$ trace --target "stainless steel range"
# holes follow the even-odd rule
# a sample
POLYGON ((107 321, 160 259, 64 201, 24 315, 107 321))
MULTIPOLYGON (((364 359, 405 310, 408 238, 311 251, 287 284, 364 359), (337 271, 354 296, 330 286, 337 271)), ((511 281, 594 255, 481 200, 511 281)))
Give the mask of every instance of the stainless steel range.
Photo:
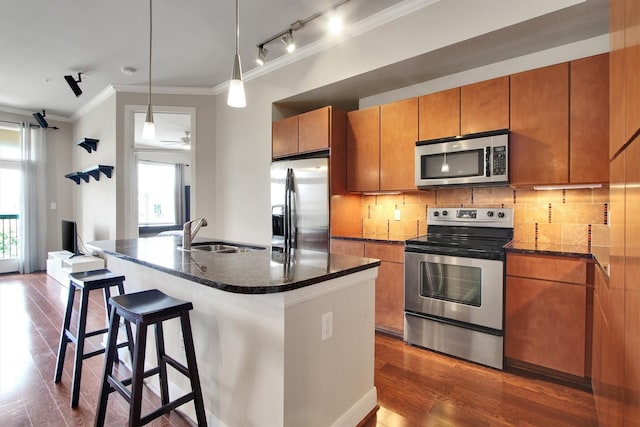
POLYGON ((503 369, 503 318, 505 245, 513 238, 513 210, 508 208, 427 208, 428 226, 427 235, 406 241, 405 252, 405 323, 404 338, 406 342, 499 369, 503 369))

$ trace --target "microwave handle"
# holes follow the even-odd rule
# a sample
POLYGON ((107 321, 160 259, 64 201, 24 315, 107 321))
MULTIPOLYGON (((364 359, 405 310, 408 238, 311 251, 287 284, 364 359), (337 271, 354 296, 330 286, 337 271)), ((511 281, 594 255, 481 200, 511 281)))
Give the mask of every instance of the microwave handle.
POLYGON ((492 147, 488 146, 485 149, 485 176, 490 178, 491 174, 491 148, 492 147))

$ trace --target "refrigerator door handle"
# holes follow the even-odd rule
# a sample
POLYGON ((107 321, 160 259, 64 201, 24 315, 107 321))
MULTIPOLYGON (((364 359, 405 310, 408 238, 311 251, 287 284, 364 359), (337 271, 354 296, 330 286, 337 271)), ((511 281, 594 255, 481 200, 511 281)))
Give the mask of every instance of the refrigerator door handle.
POLYGON ((284 235, 284 243, 285 249, 295 248, 295 237, 296 233, 295 226, 296 222, 295 213, 295 197, 294 174, 292 168, 288 168, 287 173, 285 187, 285 202, 284 235))

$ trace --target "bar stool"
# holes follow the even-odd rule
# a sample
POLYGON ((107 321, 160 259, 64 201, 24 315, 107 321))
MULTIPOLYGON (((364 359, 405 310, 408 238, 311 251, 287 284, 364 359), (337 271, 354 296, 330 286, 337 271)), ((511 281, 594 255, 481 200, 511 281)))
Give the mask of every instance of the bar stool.
MULTIPOLYGON (((123 283, 126 278, 122 275, 117 275, 106 269, 69 274, 70 281, 66 309, 61 332, 54 383, 58 383, 61 381, 67 345, 71 342, 76 346, 72 379, 71 407, 78 407, 83 360, 92 357, 105 353, 105 347, 88 353, 84 354, 85 339, 94 336, 108 333, 108 328, 87 332, 86 327, 89 299, 89 293, 94 290, 103 290, 107 320, 110 318, 110 311, 109 300, 111 296, 111 288, 116 287, 119 294, 124 294, 124 287, 123 283), (70 326, 76 290, 80 290, 80 300, 76 336, 71 332, 70 326)), ((118 348, 127 346, 132 354, 133 344, 131 327, 129 323, 126 324, 127 341, 118 344, 118 348)))
POLYGON ((117 390, 130 405, 129 418, 129 426, 137 426, 145 424, 189 401, 194 401, 198 426, 206 426, 207 424, 197 366, 189 314, 193 307, 192 303, 171 297, 156 289, 117 296, 110 299, 111 307, 111 317, 109 329, 108 342, 99 401, 96 417, 95 426, 104 426, 109 393, 117 390), (117 379, 113 373, 113 366, 116 355, 116 344, 120 316, 136 325, 136 335, 133 353, 132 377, 122 380, 117 379), (167 320, 180 317, 187 367, 165 353, 163 328, 162 323, 167 320), (146 377, 159 374, 161 401, 162 406, 145 416, 141 416, 143 381, 146 377), (190 379, 192 391, 181 397, 170 402, 167 375, 167 363, 190 379), (156 350, 158 366, 145 371, 144 364, 146 350, 147 328, 151 325, 155 325, 156 350), (131 385, 131 391, 126 387, 131 385))

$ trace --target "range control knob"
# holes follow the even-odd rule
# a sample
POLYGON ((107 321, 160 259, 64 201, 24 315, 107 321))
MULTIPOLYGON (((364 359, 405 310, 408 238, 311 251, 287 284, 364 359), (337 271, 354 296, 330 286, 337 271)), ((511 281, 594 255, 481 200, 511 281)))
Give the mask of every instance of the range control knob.
POLYGON ((434 217, 437 217, 441 214, 437 211, 435 211, 433 214, 434 217))
POLYGON ((492 217, 494 216, 494 212, 492 211, 488 211, 487 214, 488 217, 492 217))
POLYGON ((448 211, 447 210, 443 210, 442 213, 443 216, 447 216, 448 215, 448 211))
POLYGON ((505 213, 503 212, 498 212, 498 216, 499 218, 503 218, 505 217, 505 213))

